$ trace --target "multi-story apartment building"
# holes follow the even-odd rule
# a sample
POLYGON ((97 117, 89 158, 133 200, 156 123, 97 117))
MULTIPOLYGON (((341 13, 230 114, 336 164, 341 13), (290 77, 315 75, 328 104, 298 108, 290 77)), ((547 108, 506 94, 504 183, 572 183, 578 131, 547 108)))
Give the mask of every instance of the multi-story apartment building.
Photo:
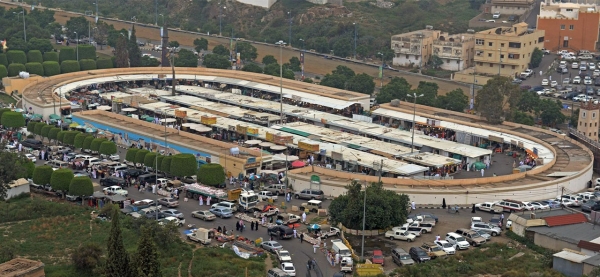
POLYGON ((529 29, 527 23, 519 23, 509 27, 502 27, 494 28, 479 32, 475 34, 475 55, 474 57, 477 74, 481 74, 511 76, 516 76, 521 72, 529 68, 532 53, 536 47, 540 49, 544 48, 545 32, 542 30, 529 29))
POLYGON ((447 33, 442 33, 439 38, 433 41, 433 55, 439 57, 443 62, 441 66, 442 69, 454 71, 460 71, 472 66, 474 51, 474 34, 472 33, 450 35, 447 33))
POLYGON ((542 2, 540 8, 540 13, 537 18, 537 29, 545 30, 545 45, 549 50, 556 51, 563 49, 574 51, 584 50, 595 51, 598 47, 599 40, 600 14, 598 7, 594 4, 560 3, 550 3, 542 2))

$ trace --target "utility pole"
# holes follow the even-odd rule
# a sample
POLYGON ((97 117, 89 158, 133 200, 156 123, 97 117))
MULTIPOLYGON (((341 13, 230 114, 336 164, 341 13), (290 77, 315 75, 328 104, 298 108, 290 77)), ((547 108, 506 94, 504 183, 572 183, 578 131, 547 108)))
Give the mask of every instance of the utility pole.
POLYGON ((96 0, 95 5, 96 3, 96 10, 95 19, 95 23, 98 23, 99 16, 98 11, 98 1, 100 0, 96 0))
POLYGON ((356 23, 353 23, 354 27, 354 58, 356 61, 356 56, 357 40, 357 28, 356 23))
POLYGON ((292 44, 291 44, 292 42, 292 21, 291 12, 288 12, 289 18, 289 45, 291 48, 292 44))
POLYGON ((158 26, 157 20, 158 16, 158 12, 157 5, 158 0, 155 0, 155 25, 158 26))

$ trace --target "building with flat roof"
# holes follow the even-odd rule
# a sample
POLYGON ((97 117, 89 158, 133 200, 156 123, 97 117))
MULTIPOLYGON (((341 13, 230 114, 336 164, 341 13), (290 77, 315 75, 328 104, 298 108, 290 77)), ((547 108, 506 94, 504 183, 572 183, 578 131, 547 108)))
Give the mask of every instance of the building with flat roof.
POLYGON ((522 15, 528 12, 532 7, 535 1, 531 0, 491 0, 491 13, 499 13, 502 15, 522 15))
POLYGON ((529 68, 532 53, 535 48, 544 48, 545 34, 544 30, 529 29, 527 23, 518 23, 510 27, 498 27, 475 33, 475 57, 474 57, 477 74, 511 76, 515 77, 521 72, 529 68))
POLYGON ((23 258, 16 258, 7 262, 0 264, 0 276, 5 277, 45 277, 44 266, 43 262, 23 258))
POLYGON ((554 51, 564 50, 563 49, 576 52, 580 50, 586 50, 594 52, 598 49, 599 37, 599 32, 597 31, 600 26, 600 13, 597 4, 549 2, 548 1, 540 3, 540 12, 537 18, 537 29, 545 31, 545 41, 544 46, 548 49, 554 51))
POLYGON ((439 57, 443 63, 439 66, 445 70, 460 71, 472 66, 474 55, 474 48, 475 42, 473 33, 464 33, 451 35, 447 33, 442 33, 438 39, 433 40, 433 55, 439 57))

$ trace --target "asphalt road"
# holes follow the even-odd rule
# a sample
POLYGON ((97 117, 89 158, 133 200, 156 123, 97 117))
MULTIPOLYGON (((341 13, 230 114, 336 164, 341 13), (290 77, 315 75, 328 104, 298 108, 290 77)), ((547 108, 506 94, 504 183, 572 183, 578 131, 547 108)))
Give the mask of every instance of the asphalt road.
POLYGON ((535 26, 537 26, 537 15, 539 15, 540 10, 540 6, 541 0, 535 0, 534 7, 533 5, 533 9, 531 12, 525 20, 525 21, 528 25, 531 28, 535 26))

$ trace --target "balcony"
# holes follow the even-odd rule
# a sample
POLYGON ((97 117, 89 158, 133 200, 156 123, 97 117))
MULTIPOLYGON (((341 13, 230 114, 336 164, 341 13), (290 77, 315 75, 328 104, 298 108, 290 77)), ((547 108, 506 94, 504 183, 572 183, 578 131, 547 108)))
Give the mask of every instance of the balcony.
POLYGON ((436 46, 440 46, 445 47, 443 46, 450 47, 462 47, 463 42, 457 42, 443 41, 435 40, 434 42, 433 40, 433 45, 436 46))
POLYGON ((417 46, 412 46, 414 47, 406 48, 395 48, 393 49, 396 54, 400 54, 417 55, 421 55, 421 52, 419 47, 417 46))

